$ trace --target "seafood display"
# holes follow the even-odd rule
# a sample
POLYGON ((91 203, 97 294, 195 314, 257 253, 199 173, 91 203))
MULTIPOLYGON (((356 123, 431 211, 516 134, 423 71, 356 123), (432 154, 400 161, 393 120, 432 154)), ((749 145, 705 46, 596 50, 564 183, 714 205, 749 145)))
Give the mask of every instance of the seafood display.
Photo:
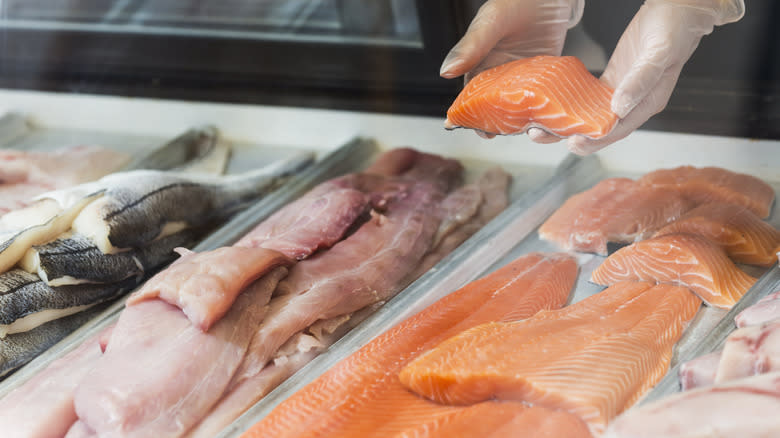
POLYGON ((565 137, 577 134, 593 138, 603 137, 611 131, 619 118, 611 110, 610 103, 613 91, 591 74, 579 59, 569 56, 536 56, 505 63, 482 72, 469 81, 448 110, 444 128, 451 129, 463 127, 495 134, 519 134, 531 127, 541 128, 558 136, 565 137))

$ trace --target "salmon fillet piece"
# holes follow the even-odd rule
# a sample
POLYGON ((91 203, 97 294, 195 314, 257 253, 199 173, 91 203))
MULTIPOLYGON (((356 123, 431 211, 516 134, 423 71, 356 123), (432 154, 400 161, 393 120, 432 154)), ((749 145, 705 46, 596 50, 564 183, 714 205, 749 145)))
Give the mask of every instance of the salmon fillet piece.
POLYGON ((588 438, 592 436, 584 422, 576 416, 566 412, 552 410, 541 407, 531 407, 517 402, 487 402, 456 410, 453 414, 441 417, 400 433, 395 438, 522 438, 526 437, 541 438, 547 437, 588 438))
POLYGON ((540 237, 555 243, 563 249, 607 255, 607 242, 629 243, 651 237, 654 232, 668 223, 678 219, 694 206, 676 192, 644 185, 627 178, 610 178, 601 181, 590 189, 572 196, 542 224, 539 230, 540 237))
POLYGON ((698 168, 691 166, 682 166, 677 168, 667 169, 661 169, 648 173, 638 179, 639 183, 678 191, 684 196, 693 201, 698 205, 715 201, 740 205, 749 209, 762 218, 768 217, 775 195, 774 189, 762 180, 753 176, 734 172, 719 167, 706 167, 698 168))
POLYGON ((529 317, 542 309, 557 308, 565 304, 575 283, 578 269, 574 259, 564 254, 549 255, 534 253, 520 258, 487 276, 463 287, 381 335, 284 402, 247 432, 244 437, 375 437, 392 437, 410 429, 460 411, 461 407, 439 405, 417 396, 403 388, 398 379, 398 371, 422 352, 464 330, 489 321, 510 321, 529 317))
POLYGON ((780 244, 780 232, 768 223, 763 221, 746 207, 733 204, 721 203, 708 203, 697 207, 687 213, 680 219, 657 231, 656 236, 677 233, 686 233, 700 235, 722 247, 734 262, 764 266, 769 266, 777 262, 776 252, 780 244))
POLYGON ((516 134, 525 132, 529 127, 537 127, 561 137, 566 137, 577 134, 597 139, 609 133, 619 119, 611 110, 612 90, 593 76, 579 59, 571 56, 537 56, 510 62, 482 72, 468 82, 447 112, 446 129, 463 127, 495 134, 516 134))
POLYGON ((668 234, 633 244, 627 247, 622 248, 610 256, 592 273, 591 282, 603 285, 610 285, 621 281, 632 280, 651 281, 676 284, 688 287, 710 305, 723 308, 731 308, 757 280, 736 267, 721 248, 703 237, 690 234, 668 234))
POLYGON ((492 399, 519 401, 554 409, 562 409, 580 416, 597 436, 603 431, 608 421, 632 405, 667 372, 675 343, 700 307, 701 301, 686 288, 669 285, 655 285, 649 282, 623 282, 561 310, 542 311, 525 321, 487 323, 463 332, 417 358, 404 368, 399 375, 401 383, 415 393, 440 403, 464 405, 492 399))

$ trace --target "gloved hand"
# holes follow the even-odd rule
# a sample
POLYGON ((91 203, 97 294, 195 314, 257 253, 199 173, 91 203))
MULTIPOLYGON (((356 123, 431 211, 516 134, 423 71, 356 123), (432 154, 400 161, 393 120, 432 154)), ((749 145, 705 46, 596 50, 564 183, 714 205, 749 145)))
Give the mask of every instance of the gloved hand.
MULTIPOLYGON (((584 6, 584 0, 488 0, 479 10, 462 39, 453 47, 442 63, 440 75, 449 79, 464 75, 466 82, 482 71, 513 60, 540 55, 560 56, 567 29, 573 27, 581 18, 584 6)), ((550 135, 539 129, 533 128, 528 133, 531 138, 539 136, 543 139, 558 141, 557 137, 550 135)), ((482 137, 493 138, 492 134, 479 133, 482 137)))
POLYGON ((621 118, 609 135, 595 141, 578 135, 568 138, 569 149, 576 154, 589 154, 627 136, 651 117, 664 109, 678 80, 681 70, 698 45, 701 37, 712 32, 714 26, 737 21, 744 15, 744 0, 646 0, 621 37, 600 80, 615 90, 611 103, 611 110, 621 118))

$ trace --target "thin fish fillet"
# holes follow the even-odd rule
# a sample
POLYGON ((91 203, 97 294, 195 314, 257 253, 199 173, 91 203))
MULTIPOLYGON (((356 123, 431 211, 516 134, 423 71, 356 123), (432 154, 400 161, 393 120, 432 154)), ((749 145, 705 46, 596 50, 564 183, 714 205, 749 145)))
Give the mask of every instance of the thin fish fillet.
POLYGON ((459 411, 459 407, 437 405, 414 395, 401 386, 396 374, 402 367, 421 353, 457 333, 488 321, 510 321, 528 317, 540 310, 558 308, 565 304, 576 280, 577 266, 574 259, 564 254, 549 255, 534 253, 520 258, 490 274, 459 289, 381 335, 284 402, 250 430, 244 437, 391 437, 439 417, 459 411))
POLYGON ((261 248, 248 248, 233 246, 197 253, 181 248, 177 250, 182 256, 170 266, 145 283, 143 287, 128 298, 127 305, 131 306, 144 301, 158 298, 181 309, 194 326, 205 332, 228 312, 239 295, 253 282, 267 273, 280 266, 290 266, 294 261, 277 251, 261 248))
POLYGON ((685 391, 714 384, 716 375, 722 352, 717 351, 696 358, 681 364, 678 375, 680 381, 681 389, 685 391))
POLYGON ((457 410, 453 413, 422 424, 398 434, 395 438, 546 438, 588 438, 592 436, 584 422, 574 415, 561 411, 556 411, 540 407, 533 407, 514 402, 485 402, 457 410))
POLYGON ((609 133, 619 119, 611 110, 612 90, 590 74, 582 62, 574 57, 537 56, 510 62, 484 71, 469 81, 448 110, 445 128, 450 129, 463 127, 495 134, 516 134, 525 132, 529 127, 538 127, 561 137, 566 137, 577 134, 597 139, 609 133))
POLYGON ((723 248, 731 259, 736 262, 764 266, 769 266, 777 262, 776 252, 780 245, 780 232, 770 224, 763 221, 746 207, 733 204, 715 202, 701 205, 686 213, 683 217, 659 230, 655 235, 658 236, 675 233, 684 233, 695 234, 705 237, 723 248))
POLYGON ((661 169, 648 173, 638 179, 639 183, 677 191, 697 204, 716 202, 732 203, 746 207, 762 218, 768 217, 775 195, 773 188, 762 180, 753 176, 734 172, 719 167, 706 167, 698 168, 691 166, 682 166, 671 169, 661 169))
POLYGON ((724 345, 723 351, 717 369, 714 383, 720 383, 754 375, 780 371, 780 321, 772 321, 764 324, 737 329, 729 335, 724 345))
POLYGON ((671 283, 688 287, 710 305, 723 308, 731 308, 757 280, 736 267, 721 248, 702 237, 690 234, 670 234, 632 244, 619 250, 607 258, 592 274, 591 281, 604 286, 628 280, 655 281, 661 283, 671 283))
POLYGON ((676 394, 629 411, 611 423, 603 438, 703 438, 707 437, 770 438, 780 437, 780 371, 718 385, 705 387, 676 394))
POLYGON ((590 189, 572 196, 542 224, 539 230, 540 237, 555 243, 563 249, 607 255, 607 242, 629 243, 642 240, 651 236, 657 230, 667 224, 678 219, 693 206, 676 192, 642 185, 628 178, 610 178, 601 181, 590 189))
POLYGON ((632 405, 667 372, 675 344, 702 302, 686 288, 669 285, 654 285, 648 282, 623 282, 561 310, 542 311, 524 321, 487 323, 468 330, 446 341, 411 362, 399 374, 400 382, 415 393, 440 403, 463 405, 494 399, 520 401, 553 409, 563 409, 581 417, 596 436, 602 432, 608 421, 632 405))
POLYGON ((768 295, 760 300, 755 304, 745 309, 735 317, 735 322, 738 328, 761 324, 767 322, 780 318, 780 290, 768 295))

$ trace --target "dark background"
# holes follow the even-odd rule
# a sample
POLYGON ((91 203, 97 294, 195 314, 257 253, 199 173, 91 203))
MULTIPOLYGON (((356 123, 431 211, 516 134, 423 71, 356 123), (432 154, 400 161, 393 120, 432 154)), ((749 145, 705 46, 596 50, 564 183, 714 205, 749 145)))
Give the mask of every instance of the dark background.
MULTIPOLYGON (((324 44, 313 42, 111 32, 93 32, 0 26, 0 87, 5 88, 193 100, 340 109, 442 117, 462 85, 460 80, 447 81, 437 77, 441 60, 466 28, 480 0, 415 0, 421 30, 422 48, 358 44, 324 44)), ((780 21, 780 3, 775 0, 748 0, 746 16, 739 22, 723 26, 706 36, 686 66, 666 110, 649 121, 644 127, 657 130, 780 139, 780 40, 775 22, 780 21)), ((609 55, 642 0, 587 0, 582 27, 609 55)), ((98 0, 79 0, 97 8, 104 3, 98 0)), ((43 7, 60 4, 67 2, 42 2, 43 7)))

